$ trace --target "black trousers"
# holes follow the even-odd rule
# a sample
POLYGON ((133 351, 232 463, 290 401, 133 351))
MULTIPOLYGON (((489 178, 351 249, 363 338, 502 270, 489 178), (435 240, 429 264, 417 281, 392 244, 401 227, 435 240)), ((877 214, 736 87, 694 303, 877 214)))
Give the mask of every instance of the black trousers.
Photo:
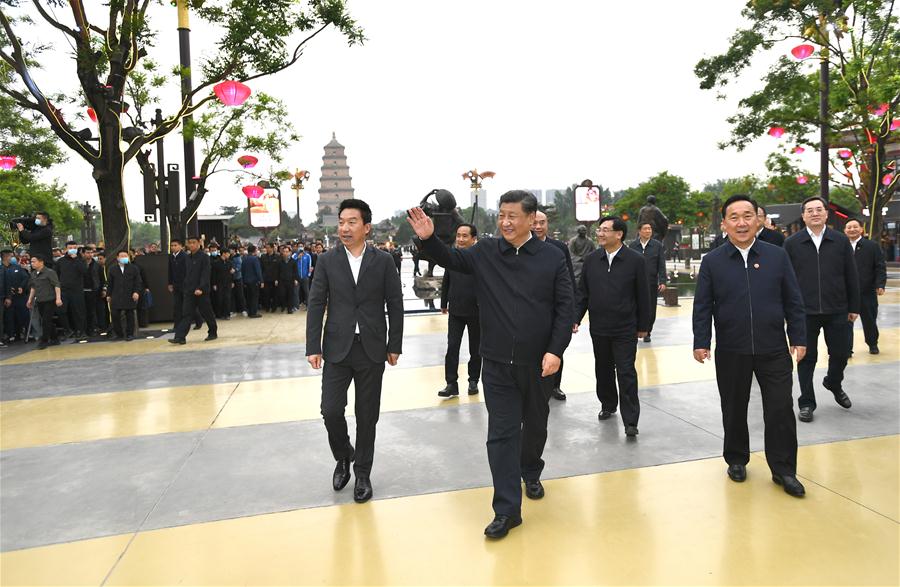
POLYGON ((233 281, 233 288, 231 288, 232 303, 230 304, 234 311, 239 313, 246 311, 246 302, 244 292, 244 285, 242 280, 233 281))
POLYGON ((542 455, 547 437, 547 423, 549 412, 549 399, 554 377, 541 378, 541 368, 539 364, 531 366, 506 364, 484 359, 482 376, 485 402, 489 415, 487 444, 487 453, 493 481, 494 493, 492 505, 496 515, 520 516, 522 498, 521 481, 539 480, 544 466, 542 455))
POLYGON ((762 355, 745 355, 716 349, 715 354, 716 374, 721 403, 724 433, 724 446, 723 457, 729 465, 735 464, 746 465, 750 458, 749 435, 747 421, 747 414, 752 378, 754 374, 760 386, 763 409, 766 460, 773 474, 796 476, 797 456, 797 444, 796 423, 792 406, 792 361, 787 349, 777 353, 762 355))
POLYGON ((111 321, 109 302, 98 293, 96 303, 98 326, 101 331, 105 331, 109 328, 111 321))
POLYGON ((74 332, 85 332, 85 318, 86 310, 84 304, 84 299, 83 290, 78 289, 74 290, 66 289, 61 289, 61 297, 64 305, 58 309, 63 327, 74 332))
POLYGON ((255 283, 253 284, 245 284, 246 304, 246 309, 248 316, 259 315, 259 307, 260 283, 255 283))
POLYGON ((458 379, 459 355, 464 329, 468 328, 470 358, 468 362, 468 381, 476 383, 479 381, 482 361, 480 354, 480 326, 478 316, 458 316, 451 313, 448 316, 448 346, 445 358, 445 379, 447 383, 456 383, 458 379))
POLYGON ((300 280, 300 304, 308 304, 310 283, 310 279, 306 278, 300 280))
POLYGON ((373 362, 366 354, 360 341, 356 340, 353 344, 349 353, 342 361, 334 363, 325 362, 323 369, 321 411, 327 431, 329 444, 335 460, 352 457, 353 448, 350 442, 345 414, 348 388, 352 380, 355 388, 356 441, 354 471, 357 477, 361 476, 366 477, 370 474, 373 464, 376 427, 379 417, 383 375, 385 368, 385 361, 373 362))
POLYGON ((230 282, 228 286, 218 285, 216 290, 212 291, 214 313, 216 317, 221 318, 228 317, 231 311, 231 289, 230 282))
POLYGON ((621 416, 624 424, 637 426, 640 414, 640 406, 638 396, 638 381, 635 366, 636 348, 637 342, 634 334, 611 336, 602 336, 591 334, 595 361, 596 391, 603 410, 615 412, 621 403, 621 416))
POLYGON ((83 290, 83 297, 85 309, 85 331, 88 333, 96 331, 99 327, 99 310, 99 306, 97 300, 99 293, 95 290, 83 290))
POLYGON ((287 281, 280 281, 276 288, 277 294, 276 304, 283 310, 287 310, 292 309, 293 281, 291 279, 287 281))
MULTIPOLYGON (((879 331, 877 326, 878 304, 877 295, 875 291, 860 293, 860 307, 859 318, 863 328, 865 343, 869 346, 877 346, 879 337, 879 331)), ((852 352, 854 344, 853 337, 853 323, 848 321, 849 341, 849 351, 852 352)))
POLYGON ((212 336, 217 335, 217 325, 208 292, 198 296, 192 294, 184 295, 183 300, 183 312, 181 320, 177 325, 175 331, 175 338, 180 339, 184 339, 191 327, 194 315, 198 312, 206 322, 208 329, 208 334, 212 336))
POLYGON ((652 332, 653 326, 654 326, 657 313, 658 299, 658 289, 659 285, 658 281, 658 277, 655 273, 652 278, 648 279, 648 286, 650 295, 649 322, 648 333, 652 332))
MULTIPOLYGON (((176 330, 185 312, 185 302, 189 297, 193 298, 194 297, 192 292, 186 292, 180 289, 175 289, 173 292, 173 323, 176 330)), ((193 322, 199 327, 202 322, 202 318, 195 305, 194 309, 187 314, 193 316, 193 322)))
POLYGON ((54 317, 57 307, 54 299, 49 301, 41 302, 35 302, 41 319, 41 331, 40 342, 46 342, 59 340, 58 339, 54 322, 54 317))
POLYGON ((277 301, 277 296, 276 287, 274 281, 264 281, 265 287, 260 288, 261 305, 265 310, 272 311, 275 309, 277 301))
POLYGON ((806 315, 807 345, 806 355, 798 364, 797 370, 800 389, 800 396, 798 402, 799 408, 809 407, 815 409, 817 405, 813 383, 813 376, 818 357, 817 345, 820 330, 824 330, 824 334, 829 355, 827 376, 831 385, 840 389, 844 376, 844 372, 849 356, 849 347, 847 337, 848 313, 838 313, 838 314, 806 315))
POLYGON ((112 323, 114 331, 118 337, 129 336, 133 336, 135 332, 135 309, 112 309, 112 323), (126 322, 126 328, 123 333, 122 323, 123 315, 126 322))

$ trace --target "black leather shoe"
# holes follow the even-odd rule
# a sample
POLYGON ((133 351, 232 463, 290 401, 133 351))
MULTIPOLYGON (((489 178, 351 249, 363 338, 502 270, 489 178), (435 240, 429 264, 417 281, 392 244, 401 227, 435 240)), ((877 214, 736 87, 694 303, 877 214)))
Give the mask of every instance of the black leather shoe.
POLYGON ((643 340, 646 343, 650 343, 651 341, 651 337, 652 336, 648 335, 644 337, 643 340))
POLYGON ((805 489, 804 487, 795 476, 785 475, 781 475, 781 476, 773 474, 772 479, 774 483, 783 487, 784 491, 790 495, 796 497, 803 497, 805 494, 805 489))
POLYGON ((458 383, 448 383, 447 386, 438 392, 438 396, 446 398, 459 396, 458 383))
POLYGON ((134 336, 130 335, 127 335, 125 339, 127 341, 132 341, 134 340, 134 336))
POLYGON ((530 499, 540 499, 544 497, 545 493, 544 489, 539 479, 534 481, 525 481, 525 490, 526 496, 530 499))
POLYGON ((877 345, 871 345, 869 348, 869 354, 875 355, 879 355, 880 351, 877 345))
POLYGON ((522 521, 521 517, 513 517, 505 515, 496 515, 493 521, 485 528, 484 533, 487 537, 497 539, 505 537, 511 529, 521 525, 522 521))
POLYGON ((333 488, 336 492, 342 490, 349 482, 351 474, 350 470, 351 468, 351 458, 346 458, 338 461, 335 468, 333 476, 333 488))
POLYGON ((566 395, 562 390, 558 388, 554 388, 551 392, 551 396, 555 399, 557 400, 564 401, 566 400, 566 395))
POLYGON ((479 392, 478 383, 476 382, 470 381, 468 384, 468 395, 477 395, 479 392))
POLYGON ((184 345, 186 344, 186 340, 184 339, 174 338, 168 340, 169 343, 174 344, 184 345))
POLYGON ((357 503, 364 503, 370 500, 373 495, 373 489, 369 478, 365 476, 357 476, 354 491, 354 501, 357 503))
POLYGON ((201 323, 196 323, 193 328, 193 330, 199 330, 201 327, 201 323))
POLYGON ((203 340, 206 341, 213 341, 217 339, 217 335, 215 334, 210 334, 203 340))
POLYGON ((615 413, 615 411, 601 410, 598 415, 598 419, 602 421, 602 420, 606 420, 612 417, 615 413))
POLYGON ((728 466, 727 473, 730 479, 735 482, 744 482, 746 479, 746 466, 739 464, 733 464, 728 466))
POLYGON ((836 403, 847 410, 853 405, 850 399, 841 387, 832 385, 827 376, 823 380, 823 386, 833 393, 836 403))
POLYGON ((637 426, 633 425, 626 425, 625 428, 625 433, 627 437, 636 437, 639 433, 637 426))
POLYGON ((813 422, 813 409, 808 407, 803 407, 799 411, 798 419, 802 422, 813 422))

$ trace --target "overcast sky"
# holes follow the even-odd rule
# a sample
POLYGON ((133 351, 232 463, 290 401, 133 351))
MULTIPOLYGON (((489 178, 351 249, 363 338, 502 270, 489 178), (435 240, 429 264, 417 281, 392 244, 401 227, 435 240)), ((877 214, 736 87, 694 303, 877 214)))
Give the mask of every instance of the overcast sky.
MULTIPOLYGON (((466 206, 469 186, 460 174, 474 167, 497 172, 486 184, 491 201, 506 190, 516 188, 560 188, 587 178, 615 190, 630 187, 663 170, 685 177, 696 190, 719 178, 764 172, 764 158, 775 146, 774 139, 762 138, 744 152, 721 151, 715 145, 729 134, 725 118, 733 113, 737 99, 757 84, 763 68, 757 67, 731 88, 731 100, 718 102, 714 92, 700 90, 692 68, 700 58, 723 51, 739 23, 744 0, 617 1, 350 0, 350 8, 369 38, 363 46, 348 47, 338 32, 328 31, 313 40, 299 64, 269 80, 253 82, 252 87, 277 95, 289 105, 291 124, 303 140, 289 147, 283 167, 309 169, 313 175, 302 195, 301 215, 306 223, 314 220, 323 149, 334 131, 345 147, 357 196, 370 202, 377 220, 414 204, 431 188, 447 188, 466 206)), ((98 201, 86 164, 73 154, 68 165, 52 171, 68 185, 72 199, 98 201)), ((153 7, 156 25, 168 27, 153 57, 168 67, 177 61, 175 9, 153 7)), ((69 55, 61 51, 38 76, 48 91, 75 88, 69 55)), ((214 213, 223 205, 241 205, 247 201, 228 177, 212 182, 200 213, 214 213)), ((132 161, 127 172, 127 200, 132 218, 142 218, 142 195, 137 163, 132 161)), ((216 33, 193 22, 192 42, 194 63, 210 51, 216 33)), ((166 143, 169 162, 180 160, 180 135, 171 135, 166 143)), ((292 192, 286 189, 284 208, 293 215, 296 209, 292 192)), ((47 31, 65 49, 62 33, 47 31)), ((177 88, 173 88, 167 102, 177 99, 177 88)))

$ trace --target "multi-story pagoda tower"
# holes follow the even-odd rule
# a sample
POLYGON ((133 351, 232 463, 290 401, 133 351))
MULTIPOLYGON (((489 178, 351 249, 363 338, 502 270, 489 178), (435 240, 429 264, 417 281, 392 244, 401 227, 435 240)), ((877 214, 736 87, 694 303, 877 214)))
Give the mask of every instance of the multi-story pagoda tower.
POLYGON ((354 197, 354 190, 351 184, 351 179, 344 146, 337 141, 334 132, 332 139, 324 148, 323 163, 321 171, 318 206, 318 213, 321 218, 323 226, 336 226, 338 222, 338 207, 341 201, 354 197))

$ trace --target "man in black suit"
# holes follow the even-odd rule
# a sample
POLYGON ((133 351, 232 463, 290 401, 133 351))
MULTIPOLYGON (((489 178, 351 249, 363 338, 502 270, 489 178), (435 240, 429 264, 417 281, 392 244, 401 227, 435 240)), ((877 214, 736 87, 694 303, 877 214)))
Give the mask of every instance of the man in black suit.
POLYGON ((108 297, 112 314, 112 322, 114 331, 119 339, 133 340, 135 328, 135 312, 139 298, 144 289, 138 268, 132 264, 127 250, 121 250, 117 256, 117 265, 112 267, 108 268, 108 297), (122 322, 123 314, 126 321, 126 328, 123 333, 122 322))
POLYGON ((802 219, 806 227, 786 239, 784 247, 790 258, 801 288, 806 314, 807 353, 798 364, 798 376, 801 394, 798 403, 800 410, 798 417, 801 422, 811 422, 817 406, 813 384, 813 374, 818 359, 817 346, 819 331, 823 329, 829 354, 828 371, 822 385, 832 393, 837 404, 848 410, 852 404, 842 385, 849 352, 847 324, 856 320, 860 308, 859 282, 852 248, 846 235, 825 226, 828 213, 827 203, 819 196, 807 198, 802 204, 802 219))
POLYGON ((185 259, 184 298, 183 315, 175 330, 175 335, 169 342, 175 344, 186 344, 186 336, 190 328, 194 315, 198 310, 208 326, 208 336, 203 340, 208 341, 217 340, 217 322, 213 311, 210 297, 211 289, 211 266, 209 256, 202 250, 199 237, 192 236, 187 239, 190 253, 185 259))
POLYGON ((283 245, 281 248, 281 256, 278 263, 278 269, 277 278, 275 284, 278 294, 278 303, 281 307, 281 311, 290 314, 294 312, 291 296, 292 296, 293 288, 299 285, 299 274, 296 261, 291 256, 292 251, 289 245, 283 245))
POLYGON ((645 261, 648 289, 650 298, 649 311, 649 319, 645 335, 642 340, 647 343, 651 342, 651 335, 656 317, 659 293, 665 292, 666 270, 664 245, 653 237, 653 225, 649 222, 642 222, 639 227, 639 237, 630 243, 630 248, 642 254, 645 261))
POLYGON ((482 328, 481 353, 483 359, 482 378, 489 418, 487 448, 494 488, 493 508, 496 516, 483 532, 490 538, 502 538, 513 528, 521 524, 521 482, 525 481, 526 495, 532 499, 541 499, 545 492, 539 479, 545 463, 541 458, 546 441, 550 391, 563 354, 571 339, 573 319, 573 289, 563 253, 555 246, 539 241, 531 232, 538 203, 531 192, 514 190, 501 195, 497 229, 502 238, 484 238, 468 249, 451 249, 434 236, 434 224, 421 208, 409 209, 409 222, 422 242, 423 250, 444 268, 474 275, 482 328))
MULTIPOLYGON (((441 312, 448 315, 448 340, 445 361, 445 375, 446 387, 437 393, 441 398, 459 397, 458 382, 459 351, 464 330, 468 329, 469 345, 468 380, 468 395, 478 394, 478 384, 480 377, 482 362, 480 354, 480 326, 474 276, 447 269, 443 277, 441 287, 441 312)), ((478 237, 477 228, 473 225, 464 223, 456 228, 456 247, 460 249, 468 248, 477 243, 478 237)))
MULTIPOLYGON (((573 287, 573 296, 576 283, 574 273, 574 269, 568 245, 561 241, 552 238, 548 236, 549 227, 548 223, 548 219, 545 213, 539 210, 535 215, 535 220, 532 228, 532 232, 539 240, 555 246, 564 253, 568 270, 573 287)), ((562 401, 566 401, 566 395, 561 389, 561 383, 564 366, 564 360, 561 356, 560 367, 554 378, 553 385, 550 396, 557 400, 562 401)))
POLYGON ((636 354, 636 338, 645 337, 648 331, 650 298, 645 258, 631 248, 622 245, 627 232, 627 225, 621 218, 613 216, 602 219, 597 229, 597 237, 601 247, 586 257, 578 285, 573 332, 577 332, 584 314, 590 310, 590 332, 594 351, 596 383, 596 392, 602 408, 597 417, 602 421, 612 417, 620 404, 625 432, 628 437, 637 437, 640 411, 637 374, 634 365, 636 354))
POLYGON ((346 199, 340 203, 338 232, 341 243, 318 258, 307 309, 306 355, 313 369, 323 368, 321 409, 331 450, 337 463, 333 476, 333 489, 342 490, 350 480, 350 464, 353 460, 355 477, 354 500, 361 504, 371 499, 373 492, 370 479, 385 363, 396 365, 402 350, 403 314, 402 285, 391 254, 366 245, 366 239, 372 229, 372 213, 367 203, 357 199, 346 199), (356 450, 351 444, 344 412, 347 404, 347 390, 352 380, 355 384, 356 450), (328 313, 323 335, 323 317, 327 307, 328 313), (385 305, 390 327, 385 323, 385 305))
POLYGON ((765 455, 775 483, 781 485, 788 494, 799 498, 805 494, 804 486, 796 479, 797 457, 796 423, 792 408, 792 364, 785 338, 785 321, 791 352, 799 362, 806 353, 806 322, 800 288, 789 259, 784 250, 756 238, 759 221, 755 212, 756 202, 744 195, 734 195, 725 202, 721 211, 730 242, 704 256, 699 271, 693 309, 694 359, 701 363, 710 358, 712 327, 715 320, 717 346, 715 353, 716 376, 721 402, 724 432, 724 458, 728 464, 727 474, 735 483, 746 480, 746 466, 751 458, 747 414, 752 379, 754 374, 760 386, 765 427, 765 455))
POLYGON ((275 249, 273 243, 265 243, 265 252, 259 258, 263 275, 263 280, 260 284, 260 303, 263 309, 269 312, 274 312, 278 301, 276 287, 275 283, 278 279, 278 270, 279 256, 275 253, 275 249))
POLYGON ((766 242, 780 247, 784 247, 785 238, 783 234, 778 230, 769 227, 768 217, 764 207, 760 205, 758 205, 757 215, 760 227, 756 235, 756 238, 763 242, 766 242))
MULTIPOLYGON (((168 258, 168 291, 172 293, 173 297, 173 330, 177 328, 182 318, 185 299, 184 281, 186 270, 186 263, 188 255, 184 248, 184 243, 178 238, 170 240, 170 248, 171 252, 168 258)), ((201 318, 199 313, 195 312, 193 317, 195 325, 195 329, 199 329, 201 324, 201 318)))
MULTIPOLYGON (((878 303, 877 296, 884 295, 886 283, 886 265, 883 252, 880 246, 868 239, 863 237, 863 227, 861 221, 851 217, 845 224, 844 231, 854 251, 854 258, 859 279, 860 305, 859 317, 862 323, 865 341, 869 348, 870 354, 879 354, 878 342, 879 334, 877 325, 878 303)), ((850 354, 853 354, 853 322, 849 322, 849 334, 850 354)))

